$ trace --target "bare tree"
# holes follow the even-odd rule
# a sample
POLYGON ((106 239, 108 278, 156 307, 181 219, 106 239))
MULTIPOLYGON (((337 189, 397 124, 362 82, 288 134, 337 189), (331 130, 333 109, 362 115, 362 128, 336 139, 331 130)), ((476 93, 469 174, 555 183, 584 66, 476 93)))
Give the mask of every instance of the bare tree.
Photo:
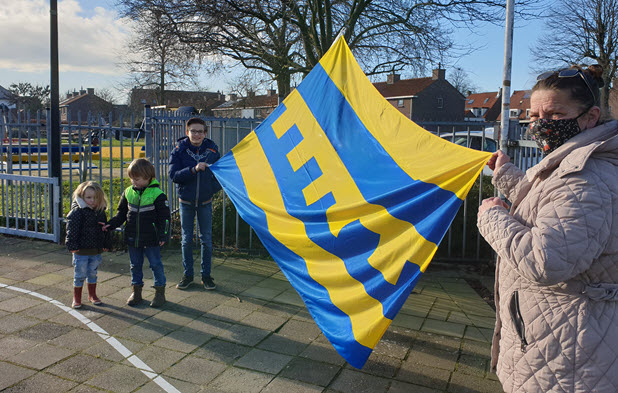
POLYGON ((601 91, 601 107, 606 110, 608 105, 610 81, 616 77, 618 50, 618 0, 559 0, 557 5, 552 8, 552 13, 546 17, 546 28, 545 33, 538 41, 532 51, 538 65, 537 70, 547 70, 547 65, 554 69, 563 66, 574 64, 586 64, 597 63, 603 67, 604 71, 603 77, 605 84, 601 91))
MULTIPOLYGON (((454 47, 450 27, 459 24, 473 24, 478 21, 498 21, 503 14, 504 0, 249 0, 119 0, 126 16, 134 17, 143 9, 154 10, 164 16, 168 28, 182 41, 194 47, 202 54, 214 54, 234 59, 247 68, 257 69, 270 73, 276 81, 280 96, 286 96, 290 90, 290 82, 295 74, 306 75, 319 61, 341 31, 368 75, 397 71, 406 68, 424 70, 430 65, 445 61, 454 47)), ((533 0, 521 0, 519 6, 526 7, 533 0)))
POLYGON ((454 67, 447 78, 448 82, 459 91, 462 95, 467 96, 469 91, 471 93, 476 93, 478 90, 478 88, 471 80, 468 73, 461 67, 454 67))
POLYGON ((131 79, 126 82, 127 87, 152 88, 157 89, 157 103, 165 104, 165 92, 173 87, 184 87, 195 84, 200 63, 199 58, 191 47, 183 43, 173 34, 165 28, 166 23, 162 14, 156 10, 144 8, 135 14, 133 35, 126 47, 126 59, 122 64, 131 75, 131 79))

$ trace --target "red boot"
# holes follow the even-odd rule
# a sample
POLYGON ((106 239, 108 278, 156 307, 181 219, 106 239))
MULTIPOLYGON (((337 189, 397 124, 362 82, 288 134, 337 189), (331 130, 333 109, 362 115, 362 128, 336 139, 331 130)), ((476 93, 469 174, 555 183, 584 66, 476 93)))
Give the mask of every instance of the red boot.
POLYGON ((84 287, 74 287, 73 290, 73 295, 72 308, 81 308, 82 304, 81 305, 82 289, 84 287))
POLYGON ((88 297, 89 301, 93 303, 95 305, 101 305, 102 301, 97 297, 96 292, 96 283, 88 283, 88 291, 89 295, 88 297))

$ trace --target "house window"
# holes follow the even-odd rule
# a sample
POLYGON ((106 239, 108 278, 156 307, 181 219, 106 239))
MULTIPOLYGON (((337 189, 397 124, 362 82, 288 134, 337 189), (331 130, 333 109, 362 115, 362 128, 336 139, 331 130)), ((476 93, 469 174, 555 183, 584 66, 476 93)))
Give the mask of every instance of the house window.
POLYGON ((510 112, 510 117, 513 118, 518 117, 519 115, 519 111, 516 109, 511 109, 510 112))
POLYGON ((398 99, 397 104, 398 107, 404 107, 404 100, 402 99, 398 99))
POLYGON ((437 100, 437 107, 438 109, 442 109, 444 106, 443 99, 442 97, 438 97, 437 100))
POLYGON ((488 102, 489 98, 487 98, 484 100, 484 104, 486 104, 488 102))
POLYGON ((526 109, 526 118, 529 118, 530 117, 529 112, 530 114, 530 109, 526 109))

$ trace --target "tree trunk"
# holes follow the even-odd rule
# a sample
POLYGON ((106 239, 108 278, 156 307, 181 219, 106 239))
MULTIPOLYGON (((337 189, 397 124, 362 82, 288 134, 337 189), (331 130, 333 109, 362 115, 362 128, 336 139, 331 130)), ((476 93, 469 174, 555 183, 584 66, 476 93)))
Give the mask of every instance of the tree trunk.
POLYGON ((279 99, 279 103, 283 101, 287 97, 291 91, 290 82, 291 84, 291 78, 289 69, 286 68, 277 74, 276 77, 279 99))

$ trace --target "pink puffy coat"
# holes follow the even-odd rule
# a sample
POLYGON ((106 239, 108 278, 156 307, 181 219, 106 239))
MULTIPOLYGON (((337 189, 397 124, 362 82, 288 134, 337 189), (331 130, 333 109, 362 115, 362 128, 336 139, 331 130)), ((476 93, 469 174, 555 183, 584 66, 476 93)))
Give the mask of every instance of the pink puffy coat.
POLYGON ((618 121, 613 121, 581 132, 545 158, 539 164, 524 173, 512 164, 506 164, 494 173, 493 184, 513 203, 510 212, 498 206, 489 209, 478 216, 478 227, 482 235, 498 254, 496 270, 496 326, 492 352, 492 364, 506 392, 549 392, 618 393, 618 121))

